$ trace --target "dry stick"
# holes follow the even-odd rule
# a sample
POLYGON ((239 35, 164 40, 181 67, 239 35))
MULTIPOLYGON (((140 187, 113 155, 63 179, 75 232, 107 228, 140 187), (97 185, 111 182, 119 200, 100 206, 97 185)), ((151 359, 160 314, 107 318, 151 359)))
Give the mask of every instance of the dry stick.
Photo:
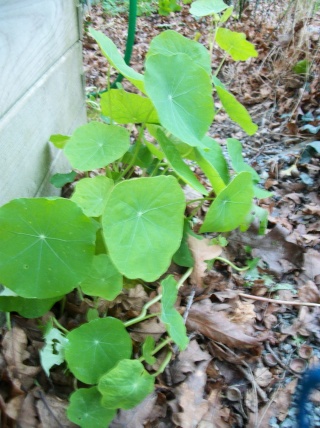
POLYGON ((290 368, 289 366, 282 362, 282 361, 274 351, 271 347, 269 341, 266 341, 265 345, 268 352, 270 352, 278 363, 284 370, 288 371, 296 376, 296 377, 301 378, 301 375, 290 368))
POLYGON ((242 297, 254 300, 267 302, 271 303, 288 305, 295 306, 303 306, 316 307, 320 307, 320 304, 314 303, 303 302, 299 302, 280 300, 274 299, 257 296, 250 295, 243 293, 239 293, 238 295, 242 297))

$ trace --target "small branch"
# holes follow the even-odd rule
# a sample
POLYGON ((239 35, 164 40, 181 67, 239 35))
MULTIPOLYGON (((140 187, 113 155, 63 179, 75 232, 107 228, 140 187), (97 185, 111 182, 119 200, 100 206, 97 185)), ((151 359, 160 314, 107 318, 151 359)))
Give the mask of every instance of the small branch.
POLYGON ((266 341, 265 346, 268 352, 270 352, 278 363, 284 370, 288 371, 296 376, 296 377, 301 378, 301 375, 290 368, 289 366, 282 362, 282 361, 274 351, 271 347, 269 341, 266 341))
POLYGON ((249 295, 244 293, 239 293, 238 295, 242 297, 247 298, 252 300, 268 302, 271 303, 288 305, 295 306, 303 306, 316 307, 320 307, 320 304, 314 303, 305 302, 301 302, 289 301, 266 298, 258 296, 249 295))

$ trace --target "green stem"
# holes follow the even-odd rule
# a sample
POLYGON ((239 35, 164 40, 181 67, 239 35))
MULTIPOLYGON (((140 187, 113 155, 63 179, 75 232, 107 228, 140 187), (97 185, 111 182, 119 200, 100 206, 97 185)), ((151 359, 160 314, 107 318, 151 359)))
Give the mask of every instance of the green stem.
POLYGON ((57 320, 55 317, 52 317, 52 319, 53 323, 64 333, 67 334, 70 332, 62 326, 57 320))
POLYGON ((10 312, 6 312, 5 314, 7 327, 9 331, 12 329, 11 320, 10 312))
POLYGON ((171 359, 172 355, 172 353, 173 352, 169 351, 164 360, 161 364, 157 372, 153 373, 152 376, 155 377, 156 377, 164 371, 166 367, 169 363, 171 359))
POLYGON ((126 176, 126 175, 134 165, 136 159, 138 155, 140 148, 142 144, 142 137, 144 129, 144 126, 141 126, 140 128, 138 137, 136 141, 136 146, 134 152, 134 153, 130 162, 124 170, 123 170, 118 179, 118 181, 124 177, 126 176))
POLYGON ((140 322, 146 319, 147 313, 148 308, 152 306, 152 305, 162 299, 162 294, 160 294, 151 300, 143 306, 141 313, 138 317, 132 319, 124 323, 124 325, 126 328, 132 325, 140 322))
POLYGON ((216 77, 219 73, 223 65, 227 58, 228 55, 227 52, 221 61, 215 73, 215 75, 216 77))
POLYGON ((172 342, 172 339, 171 338, 167 338, 167 339, 160 343, 151 353, 152 356, 159 352, 159 351, 172 342))
POLYGON ((177 284, 177 289, 178 289, 183 285, 185 281, 191 274, 193 270, 193 267, 190 267, 180 279, 177 284))
POLYGON ((230 266, 237 271, 242 272, 240 271, 245 271, 251 268, 249 266, 243 267, 245 268, 240 268, 238 267, 230 261, 222 257, 215 257, 213 260, 213 262, 217 260, 229 265, 230 266))

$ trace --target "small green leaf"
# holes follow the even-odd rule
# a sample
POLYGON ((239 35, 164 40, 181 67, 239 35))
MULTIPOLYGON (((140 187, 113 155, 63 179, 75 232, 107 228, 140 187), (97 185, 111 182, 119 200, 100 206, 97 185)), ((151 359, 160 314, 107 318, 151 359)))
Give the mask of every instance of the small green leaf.
POLYGON ((310 65, 310 61, 306 60, 301 60, 296 63, 292 69, 293 72, 297 74, 305 74, 309 73, 310 65))
POLYGON ((190 61, 190 57, 185 54, 176 54, 169 56, 168 55, 156 54, 148 57, 145 66, 146 70, 145 75, 145 86, 147 93, 157 110, 162 125, 169 131, 184 142, 194 146, 201 145, 201 140, 211 125, 214 115, 214 111, 212 95, 211 79, 207 72, 197 64, 190 61))
POLYGON ((85 171, 101 168, 119 159, 128 149, 130 145, 130 141, 129 132, 125 129, 116 125, 107 125, 100 122, 93 121, 78 128, 73 134, 64 149, 64 153, 74 168, 85 171))
POLYGON ((208 51, 204 46, 199 43, 185 37, 175 31, 171 30, 166 30, 161 33, 157 36, 151 41, 147 57, 157 54, 166 55, 168 56, 181 53, 188 55, 191 61, 196 64, 203 68, 211 76, 211 62, 210 55, 208 51))
POLYGON ((260 180, 260 178, 256 171, 249 165, 245 163, 245 162, 242 155, 242 146, 240 142, 236 139, 232 138, 228 138, 227 141, 227 147, 228 151, 234 171, 238 173, 245 171, 250 173, 252 177, 252 179, 254 183, 258 183, 260 180))
POLYGON ((59 134, 54 134, 56 135, 51 135, 49 140, 55 147, 59 149, 63 149, 70 137, 68 136, 63 135, 59 134))
POLYGON ((222 0, 197 0, 192 3, 190 10, 190 13, 196 16, 200 17, 219 13, 228 8, 228 5, 223 2, 222 0))
POLYGON ((109 409, 115 409, 119 408, 126 409, 131 409, 137 405, 149 394, 154 390, 154 377, 147 372, 141 362, 134 360, 123 359, 111 370, 99 379, 98 389, 102 395, 102 405, 109 409))
POLYGON ((154 352, 155 345, 155 341, 153 337, 151 336, 147 336, 142 346, 142 355, 145 360, 147 364, 152 365, 156 362, 156 358, 152 355, 153 350, 154 352))
POLYGON ((180 350, 185 350, 189 342, 189 340, 186 334, 186 329, 183 318, 181 316, 178 311, 173 307, 176 302, 178 293, 177 283, 172 275, 169 275, 166 279, 161 282, 162 290, 162 294, 161 305, 162 307, 160 319, 166 326, 168 333, 172 339, 178 346, 180 350))
POLYGON ((266 190, 257 186, 254 186, 254 197, 256 197, 258 199, 263 199, 267 198, 272 197, 274 193, 266 190))
POLYGON ((120 360, 130 358, 132 350, 132 345, 130 337, 121 321, 114 318, 109 317, 94 320, 75 329, 67 335, 68 344, 65 349, 65 358, 71 371, 77 379, 88 384, 93 384, 97 383, 102 375, 113 368, 120 360))
POLYGON ((216 41, 220 48, 230 54, 232 58, 236 61, 245 61, 252 57, 256 57, 259 55, 255 49, 253 44, 247 41, 244 33, 234 32, 228 29, 220 27, 217 31, 216 36, 216 41))
POLYGON ((126 92, 125 90, 114 89, 102 94, 100 103, 103 115, 111 118, 116 122, 120 124, 139 123, 159 123, 158 116, 153 105, 149 99, 136 94, 126 92))
POLYGON ((224 155, 221 147, 219 143, 210 137, 205 136, 202 141, 203 147, 197 149, 201 154, 212 166, 216 170, 223 181, 226 185, 230 181, 230 177, 229 172, 228 165, 224 155))
POLYGON ((44 336, 45 342, 45 346, 39 351, 40 357, 41 365, 43 369, 48 377, 50 376, 50 369, 55 365, 61 365, 64 361, 64 350, 67 343, 68 342, 63 333, 62 333, 57 329, 55 327, 54 329, 50 323, 44 336))
POLYGON ((252 205, 253 192, 252 177, 249 172, 242 172, 236 176, 225 189, 220 192, 210 207, 208 211, 203 224, 200 230, 201 233, 210 232, 226 232, 234 229, 241 225, 249 212, 252 205))
POLYGON ((88 276, 82 281, 80 285, 84 293, 91 296, 98 296, 110 301, 115 299, 119 295, 122 290, 123 280, 122 276, 114 266, 107 254, 101 254, 94 257, 93 264, 90 272, 88 276))
POLYGON ((50 310, 53 305, 58 301, 62 299, 63 296, 56 297, 47 299, 30 299, 21 297, 9 289, 4 286, 0 293, 0 311, 5 312, 17 312, 22 316, 26 318, 37 318, 43 315, 50 310))
POLYGON ((193 267, 194 265, 194 259, 190 250, 188 243, 188 236, 191 229, 188 223, 188 221, 185 221, 184 225, 184 229, 183 236, 180 247, 174 255, 173 258, 174 263, 178 264, 180 266, 189 267, 193 267))
POLYGON ((108 200, 102 219, 103 232, 111 259, 116 267, 122 274, 131 279, 139 278, 149 281, 153 281, 166 271, 173 255, 179 247, 182 236, 185 205, 184 195, 176 179, 171 176, 161 176, 157 177, 132 179, 116 184, 108 200))
POLYGON ((44 299, 63 295, 71 291, 86 275, 92 263, 94 253, 97 225, 82 213, 81 209, 72 201, 60 198, 51 199, 41 198, 28 199, 24 198, 14 200, 0 208, 0 282, 22 297, 44 299))
POLYGON ((220 19, 220 23, 224 23, 228 21, 228 20, 232 14, 234 7, 233 6, 229 7, 229 8, 225 10, 220 19))
POLYGON ((82 428, 106 428, 116 415, 116 410, 108 409, 104 407, 100 404, 101 400, 101 395, 96 387, 92 387, 87 389, 81 388, 75 391, 70 397, 70 403, 67 409, 67 415, 69 420, 82 428))
POLYGON ((103 212, 108 198, 110 194, 114 184, 112 180, 104 176, 98 176, 91 178, 84 178, 77 182, 75 187, 75 191, 70 199, 73 201, 83 210, 84 214, 90 217, 99 217, 103 212))
POLYGON ((196 161, 208 178, 215 193, 218 194, 226 187, 226 185, 216 168, 211 162, 211 160, 208 160, 206 156, 207 155, 203 153, 203 151, 197 148, 195 149, 196 157, 196 161))
POLYGON ((99 45, 103 54, 114 67, 135 86, 144 93, 144 76, 140 74, 126 64, 123 58, 117 48, 115 44, 105 35, 101 32, 95 30, 91 27, 89 29, 89 33, 96 41, 99 45))
POLYGON ((239 125, 248 135, 252 135, 258 130, 258 126, 252 122, 250 115, 245 107, 229 92, 222 87, 218 82, 220 82, 218 78, 213 77, 213 81, 215 85, 217 93, 224 109, 231 119, 239 125))
POLYGON ((50 179, 50 183, 54 186, 58 188, 62 188, 65 184, 73 182, 77 174, 75 171, 71 171, 70 173, 64 173, 66 174, 60 173, 54 174, 50 179))
POLYGON ((188 166, 181 157, 179 152, 175 146, 162 130, 158 128, 157 135, 157 139, 164 153, 167 160, 173 169, 177 174, 184 182, 188 184, 200 193, 204 195, 208 195, 208 192, 202 184, 198 180, 188 166))

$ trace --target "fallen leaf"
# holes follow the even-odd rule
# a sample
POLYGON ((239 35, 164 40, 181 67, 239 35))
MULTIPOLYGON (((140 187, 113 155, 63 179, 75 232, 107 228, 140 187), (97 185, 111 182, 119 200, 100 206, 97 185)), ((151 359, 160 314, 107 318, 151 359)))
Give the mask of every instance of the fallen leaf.
POLYGON ((16 387, 26 391, 34 384, 34 380, 37 374, 41 371, 41 367, 28 366, 23 363, 30 355, 26 349, 27 345, 27 337, 23 330, 14 326, 13 328, 6 333, 2 341, 3 355, 7 363, 7 371, 12 382, 14 382, 16 387))
POLYGON ((264 387, 268 386, 271 382, 273 378, 273 376, 271 372, 265 367, 258 367, 254 372, 255 379, 258 385, 262 387, 264 387))
POLYGON ((130 332, 132 339, 138 342, 143 342, 148 335, 153 336, 156 341, 159 340, 162 335, 166 332, 166 328, 164 324, 159 321, 158 318, 154 317, 130 327, 130 332))
POLYGON ((198 286, 202 284, 202 279, 205 275, 207 268, 207 264, 205 261, 213 259, 220 256, 222 252, 222 247, 215 245, 210 245, 210 239, 206 238, 200 240, 190 235, 188 237, 188 244, 194 259, 194 268, 190 278, 192 283, 198 286))
POLYGON ((308 281, 304 284, 306 285, 301 286, 298 292, 299 299, 301 302, 318 303, 320 295, 319 291, 317 287, 313 281, 308 281))
POLYGON ((247 326, 235 323, 230 320, 225 311, 216 311, 214 306, 210 300, 203 300, 202 302, 196 303, 192 306, 187 319, 187 327, 189 330, 198 332, 213 340, 223 343, 228 346, 233 347, 242 347, 244 348, 259 347, 259 339, 248 335, 245 332, 247 326))
POLYGON ((206 369, 209 361, 203 361, 198 364, 193 374, 188 376, 187 380, 177 387, 175 388, 174 392, 176 396, 175 403, 168 403, 173 404, 179 407, 181 411, 174 411, 173 414, 172 419, 175 424, 184 428, 193 428, 198 426, 203 417, 208 411, 209 406, 208 401, 203 398, 205 392, 204 390, 207 380, 206 369))
POLYGON ((40 390, 35 390, 35 397, 39 398, 36 403, 36 407, 37 411, 41 424, 39 427, 52 428, 76 428, 77 426, 68 420, 66 414, 66 409, 68 405, 67 401, 51 395, 45 394, 40 390))
POLYGON ((229 428, 230 424, 227 422, 229 418, 230 413, 230 409, 223 406, 222 401, 221 387, 212 390, 208 398, 208 412, 204 415, 197 428, 229 428))
POLYGON ((314 280, 316 276, 320 275, 320 252, 313 249, 308 249, 304 255, 304 261, 303 265, 304 273, 308 277, 313 281, 314 280))

